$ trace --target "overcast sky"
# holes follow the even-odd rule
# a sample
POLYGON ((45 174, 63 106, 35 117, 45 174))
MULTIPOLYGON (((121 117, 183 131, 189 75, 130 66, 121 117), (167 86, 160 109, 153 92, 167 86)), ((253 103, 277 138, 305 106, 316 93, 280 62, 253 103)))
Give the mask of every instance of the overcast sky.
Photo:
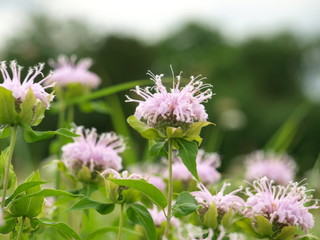
POLYGON ((147 40, 156 40, 173 31, 184 23, 193 20, 217 27, 225 34, 235 39, 242 39, 248 36, 258 34, 267 34, 284 29, 290 29, 301 35, 312 36, 320 32, 320 0, 314 0, 201 0, 196 1, 168 0, 157 1, 147 0, 116 0, 111 1, 107 0, 0 0, 0 45, 13 34, 24 26, 28 21, 29 13, 44 13, 51 17, 61 20, 71 18, 78 18, 94 27, 101 29, 101 31, 126 33, 140 37, 147 40))

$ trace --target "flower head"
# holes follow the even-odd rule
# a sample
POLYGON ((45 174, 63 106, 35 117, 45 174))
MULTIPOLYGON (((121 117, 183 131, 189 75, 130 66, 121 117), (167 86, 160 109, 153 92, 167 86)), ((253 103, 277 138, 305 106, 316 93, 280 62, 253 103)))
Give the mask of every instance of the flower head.
POLYGON ((173 88, 168 91, 162 82, 163 74, 159 75, 155 75, 149 71, 148 73, 156 86, 143 89, 141 89, 138 85, 134 91, 144 100, 139 100, 133 99, 127 96, 127 102, 137 102, 139 104, 135 112, 135 117, 140 120, 146 121, 149 126, 159 127, 163 125, 174 127, 180 127, 184 124, 191 124, 198 121, 206 121, 208 116, 202 103, 212 97, 211 84, 205 84, 201 81, 204 79, 197 79, 201 76, 195 77, 192 76, 190 81, 185 87, 180 87, 181 77, 180 75, 176 77, 177 81, 173 84, 173 88), (201 92, 204 88, 209 88, 202 92, 201 92), (153 89, 155 93, 151 93, 153 89))
MULTIPOLYGON (((220 165, 220 158, 218 154, 216 153, 207 153, 203 150, 199 148, 198 154, 196 160, 197 165, 197 169, 199 177, 204 184, 212 184, 216 182, 221 179, 221 175, 217 170, 217 169, 220 165)), ((176 156, 174 159, 174 162, 172 167, 173 179, 177 180, 188 181, 194 178, 193 177, 193 176, 185 166, 180 158, 176 156)))
POLYGON ((21 72, 23 67, 19 66, 16 61, 10 61, 10 67, 12 72, 12 76, 10 76, 7 70, 7 66, 5 61, 0 62, 0 68, 4 81, 0 85, 0 87, 6 88, 6 89, 11 91, 13 96, 16 100, 17 103, 21 103, 25 100, 26 96, 31 89, 34 95, 37 100, 43 102, 48 109, 53 98, 53 95, 46 92, 45 90, 50 87, 54 86, 54 83, 48 86, 44 87, 41 84, 51 76, 51 72, 48 76, 44 77, 42 71, 44 67, 44 63, 39 63, 39 65, 29 69, 27 76, 26 76, 21 83, 21 72), (40 75, 44 78, 38 82, 35 82, 36 77, 40 75))
POLYGON ((88 70, 92 66, 92 61, 90 58, 80 59, 76 65, 76 56, 70 56, 70 60, 65 56, 59 56, 57 62, 50 60, 49 64, 55 69, 53 75, 47 81, 48 84, 55 82, 59 85, 63 87, 71 83, 79 83, 83 86, 93 88, 97 88, 101 81, 99 77, 94 73, 88 70))
POLYGON ((273 180, 269 180, 266 176, 252 183, 253 190, 247 189, 246 193, 248 197, 246 204, 247 209, 245 211, 245 216, 250 217, 261 215, 269 219, 273 223, 294 226, 300 226, 305 232, 306 230, 313 227, 314 221, 312 214, 309 213, 309 209, 314 209, 319 207, 316 202, 306 207, 305 204, 313 201, 311 196, 306 195, 311 190, 307 190, 305 185, 301 185, 297 182, 290 182, 287 186, 275 185, 273 180))
POLYGON ((221 189, 216 195, 212 195, 206 187, 202 184, 198 184, 198 189, 199 187, 200 191, 193 192, 191 193, 195 198, 198 203, 205 209, 208 209, 213 202, 214 202, 217 208, 218 212, 222 214, 222 215, 227 212, 231 209, 237 211, 237 212, 241 212, 245 204, 245 202, 239 197, 234 195, 242 190, 242 188, 240 188, 229 193, 224 195, 225 188, 231 185, 228 183, 224 183, 221 189))
POLYGON ((271 179, 280 184, 285 185, 289 183, 290 181, 294 179, 297 168, 297 166, 295 162, 290 156, 286 155, 278 155, 271 152, 266 152, 258 151, 251 154, 247 157, 246 164, 246 180, 253 180, 258 179, 265 176, 271 179))
POLYGON ((108 133, 104 133, 99 136, 94 128, 88 129, 83 130, 83 127, 76 127, 76 133, 81 136, 74 138, 74 143, 69 143, 62 147, 62 156, 63 160, 68 167, 74 170, 81 169, 82 166, 86 166, 92 171, 102 171, 108 168, 112 168, 118 171, 122 168, 122 158, 118 155, 125 150, 124 140, 113 132, 108 133))

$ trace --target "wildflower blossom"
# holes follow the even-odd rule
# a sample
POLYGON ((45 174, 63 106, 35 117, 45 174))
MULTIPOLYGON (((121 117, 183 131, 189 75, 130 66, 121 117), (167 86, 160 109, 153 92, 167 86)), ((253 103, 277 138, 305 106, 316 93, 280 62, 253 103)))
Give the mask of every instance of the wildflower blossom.
POLYGON ((77 127, 76 132, 81 137, 75 137, 73 143, 69 143, 62 147, 62 158, 66 165, 68 167, 74 170, 80 169, 82 166, 86 166, 92 171, 102 171, 108 168, 112 168, 118 171, 122 168, 122 158, 118 155, 125 150, 124 140, 113 132, 108 133, 104 133, 99 136, 94 128, 88 129, 83 130, 83 127, 77 127))
POLYGON ((317 202, 311 205, 309 204, 306 208, 305 204, 312 202, 312 196, 308 196, 307 193, 311 190, 307 190, 305 185, 301 185, 297 182, 290 182, 287 186, 275 185, 273 180, 269 180, 266 176, 252 183, 253 190, 247 189, 245 193, 249 196, 247 200, 245 214, 247 217, 251 217, 261 215, 269 219, 271 223, 293 226, 300 226, 305 232, 308 229, 313 227, 314 221, 312 214, 308 210, 318 208, 317 202))
POLYGON ((224 183, 221 189, 216 195, 212 195, 209 191, 204 185, 200 183, 197 187, 201 190, 199 191, 193 192, 191 193, 195 198, 198 203, 205 209, 208 209, 213 202, 214 202, 217 208, 218 212, 222 215, 231 209, 232 209, 238 212, 241 212, 243 207, 244 207, 245 203, 241 198, 235 195, 235 194, 239 192, 243 189, 241 188, 240 188, 229 193, 225 195, 224 194, 225 188, 231 185, 228 183, 224 183))
POLYGON ((101 81, 99 77, 94 73, 88 70, 92 64, 92 60, 89 58, 81 59, 76 65, 76 56, 70 56, 70 60, 65 56, 59 56, 56 62, 51 59, 49 63, 55 70, 52 76, 47 81, 48 84, 55 82, 60 86, 63 87, 71 83, 79 83, 83 86, 93 88, 97 88, 101 81))
MULTIPOLYGON (((197 169, 199 177, 204 184, 212 184, 216 182, 221 178, 221 174, 217 171, 217 169, 220 165, 220 158, 218 154, 216 153, 207 153, 203 150, 199 148, 198 154, 196 159, 197 165, 197 169)), ((193 177, 192 175, 189 171, 185 166, 182 161, 179 157, 175 157, 174 162, 172 167, 173 169, 172 174, 173 172, 173 179, 178 180, 187 181, 194 178, 193 177)))
POLYGON ((12 76, 8 73, 7 68, 6 62, 2 61, 0 64, 0 68, 4 82, 0 84, 0 87, 6 88, 6 89, 11 91, 13 96, 16 100, 16 103, 20 104, 25 100, 26 96, 31 89, 36 99, 44 103, 47 108, 49 109, 50 103, 53 99, 53 95, 46 92, 47 88, 54 86, 54 83, 53 83, 45 87, 44 88, 41 84, 48 79, 51 75, 51 73, 38 82, 35 82, 36 77, 40 75, 43 77, 42 71, 44 67, 44 63, 39 63, 39 65, 29 69, 27 76, 26 76, 21 83, 21 72, 23 67, 19 66, 16 61, 10 61, 10 67, 12 72, 12 76))
MULTIPOLYGON (((148 210, 153 219, 154 223, 155 223, 156 227, 161 227, 162 224, 166 222, 167 219, 166 218, 163 211, 160 210, 160 212, 156 206, 153 206, 153 208, 148 210)), ((171 224, 175 227, 179 227, 180 223, 179 219, 172 217, 170 220, 171 224)))
POLYGON ((148 125, 158 127, 156 126, 164 123, 165 126, 179 127, 185 123, 190 124, 199 121, 206 121, 208 116, 202 103, 207 101, 212 95, 211 85, 202 83, 203 78, 197 79, 201 76, 193 77, 192 75, 190 82, 184 87, 180 88, 181 77, 180 75, 176 77, 177 81, 173 83, 173 87, 168 91, 162 82, 163 74, 159 75, 155 75, 149 71, 148 73, 155 84, 155 87, 148 87, 141 89, 138 85, 134 91, 144 100, 139 100, 133 99, 127 96, 127 102, 135 102, 139 103, 134 115, 137 119, 146 121, 148 125), (210 88, 202 92, 200 91, 206 88, 210 88), (151 93, 153 89, 155 93, 151 93))
POLYGON ((289 181, 293 180, 297 169, 297 165, 291 157, 287 155, 279 155, 269 152, 266 153, 261 151, 258 151, 251 154, 247 157, 246 164, 246 176, 245 176, 247 180, 253 180, 258 179, 265 176, 271 179, 280 184, 285 185, 289 183, 289 181))

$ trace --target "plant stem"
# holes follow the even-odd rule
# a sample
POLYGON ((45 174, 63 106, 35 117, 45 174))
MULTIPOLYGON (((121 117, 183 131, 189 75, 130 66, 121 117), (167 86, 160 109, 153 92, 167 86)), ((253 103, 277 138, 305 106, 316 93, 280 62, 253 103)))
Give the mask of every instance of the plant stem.
POLYGON ((5 206, 5 202, 7 191, 9 179, 10 171, 10 167, 13 153, 16 141, 17 135, 17 127, 16 125, 12 127, 12 133, 11 138, 8 155, 7 154, 7 159, 5 169, 5 173, 3 185, 3 192, 2 196, 1 207, 4 208, 5 206))
POLYGON ((169 239, 170 231, 170 221, 172 213, 172 202, 173 186, 172 167, 172 149, 173 147, 172 140, 169 139, 168 142, 168 169, 169 173, 168 186, 168 195, 167 199, 168 203, 167 217, 166 215, 167 220, 166 224, 165 235, 166 239, 169 239))
POLYGON ((119 227, 118 232, 118 240, 121 240, 122 238, 122 234, 123 222, 124 218, 123 211, 124 205, 123 203, 121 204, 120 213, 119 227))
POLYGON ((20 240, 22 232, 23 232, 23 227, 25 219, 25 218, 23 215, 21 221, 18 234, 16 240, 20 240))

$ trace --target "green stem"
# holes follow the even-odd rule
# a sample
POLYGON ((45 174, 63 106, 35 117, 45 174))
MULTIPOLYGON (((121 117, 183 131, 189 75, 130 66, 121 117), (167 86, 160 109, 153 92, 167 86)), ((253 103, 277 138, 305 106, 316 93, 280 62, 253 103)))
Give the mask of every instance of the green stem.
POLYGON ((172 167, 172 151, 173 147, 172 140, 169 139, 168 142, 168 169, 169 173, 168 184, 168 198, 167 196, 168 205, 167 216, 166 214, 167 221, 166 225, 165 234, 166 239, 169 239, 170 231, 170 223, 172 212, 172 204, 173 186, 172 167))
POLYGON ((67 121, 69 122, 67 122, 69 126, 73 121, 74 123, 74 106, 70 106, 68 109, 68 117, 67 121))
POLYGON ((23 228, 25 219, 24 215, 21 220, 21 221, 18 234, 16 240, 20 240, 22 232, 23 232, 23 228))
POLYGON ((11 138, 8 155, 7 154, 7 159, 5 169, 5 173, 3 185, 3 190, 1 206, 3 209, 5 206, 5 202, 7 191, 9 179, 10 171, 10 167, 12 159, 14 149, 16 141, 17 135, 17 127, 16 125, 12 127, 12 133, 11 138))
POLYGON ((124 205, 123 203, 121 204, 120 215, 119 225, 118 234, 118 238, 116 239, 121 240, 122 238, 122 230, 123 226, 124 216, 123 211, 124 205))

